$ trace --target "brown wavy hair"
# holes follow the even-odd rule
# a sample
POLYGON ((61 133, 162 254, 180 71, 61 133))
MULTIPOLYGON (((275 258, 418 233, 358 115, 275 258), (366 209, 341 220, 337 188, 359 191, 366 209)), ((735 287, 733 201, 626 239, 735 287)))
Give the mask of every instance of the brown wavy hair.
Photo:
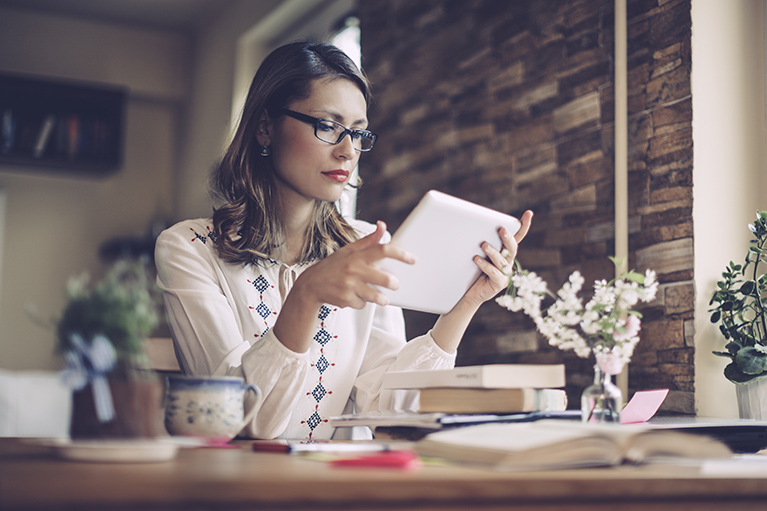
MULTIPOLYGON (((309 42, 300 42, 285 45, 276 49, 262 62, 250 86, 239 125, 227 150, 212 174, 211 187, 213 195, 224 204, 213 210, 213 226, 217 251, 222 260, 231 263, 256 264, 270 258, 273 250, 283 242, 282 226, 276 206, 277 197, 276 180, 271 157, 262 157, 256 136, 262 112, 266 110, 271 118, 279 117, 281 109, 287 107, 291 102, 309 97, 314 80, 326 78, 345 78, 358 86, 368 104, 371 96, 370 85, 364 74, 342 50, 330 44, 309 42)), ((333 202, 316 201, 314 215, 299 261, 304 263, 325 257, 339 248, 357 239, 357 233, 342 216, 333 202)))

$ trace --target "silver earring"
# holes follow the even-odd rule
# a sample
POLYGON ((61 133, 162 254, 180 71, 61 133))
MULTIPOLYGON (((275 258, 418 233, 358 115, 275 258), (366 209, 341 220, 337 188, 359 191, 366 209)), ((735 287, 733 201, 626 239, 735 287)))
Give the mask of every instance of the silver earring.
POLYGON ((263 157, 267 157, 270 155, 270 151, 268 146, 264 145, 266 146, 263 146, 260 152, 260 155, 263 157))

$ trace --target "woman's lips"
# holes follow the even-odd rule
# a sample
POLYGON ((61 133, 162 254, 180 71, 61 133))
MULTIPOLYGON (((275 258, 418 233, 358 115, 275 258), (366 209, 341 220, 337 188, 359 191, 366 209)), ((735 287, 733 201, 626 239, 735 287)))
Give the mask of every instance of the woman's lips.
POLYGON ((346 182, 349 176, 350 172, 340 169, 323 172, 321 173, 334 181, 341 182, 346 182))

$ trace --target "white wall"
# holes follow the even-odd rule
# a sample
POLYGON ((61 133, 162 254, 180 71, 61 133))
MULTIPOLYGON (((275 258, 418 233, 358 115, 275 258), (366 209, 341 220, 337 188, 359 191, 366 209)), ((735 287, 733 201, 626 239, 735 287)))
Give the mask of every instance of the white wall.
POLYGON ((0 166, 0 185, 5 195, 4 236, 0 258, 0 369, 55 369, 62 365, 54 353, 54 333, 35 325, 25 313, 26 304, 34 304, 46 318, 59 314, 64 304, 64 287, 67 279, 86 270, 96 274, 101 270, 97 251, 102 243, 115 237, 143 236, 155 217, 167 218, 173 214, 175 198, 174 187, 179 110, 188 94, 191 42, 179 34, 134 29, 0 7, 0 70, 37 75, 50 78, 73 79, 128 87, 128 99, 126 111, 124 165, 119 172, 104 178, 74 177, 60 171, 42 171, 19 167, 0 166))
POLYGON ((202 30, 196 42, 193 62, 192 87, 179 167, 177 220, 189 218, 210 216, 212 212, 207 187, 210 168, 221 155, 229 134, 235 66, 235 56, 238 38, 279 4, 281 0, 263 0, 258 2, 239 0, 202 30))
POLYGON ((721 374, 727 360, 712 355, 710 351, 723 349, 724 341, 716 326, 709 322, 708 304, 723 269, 731 260, 739 263, 744 260, 751 236, 746 225, 754 220, 756 210, 767 210, 767 130, 765 126, 765 0, 692 0, 692 76, 694 167, 694 236, 696 303, 695 337, 696 351, 696 406, 699 415, 714 417, 738 417, 734 386, 721 374))

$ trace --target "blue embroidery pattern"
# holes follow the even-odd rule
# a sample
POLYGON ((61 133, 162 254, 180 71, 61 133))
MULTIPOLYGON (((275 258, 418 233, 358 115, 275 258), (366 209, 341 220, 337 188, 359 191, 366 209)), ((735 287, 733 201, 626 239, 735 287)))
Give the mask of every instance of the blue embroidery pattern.
POLYGON ((312 440, 314 431, 320 424, 328 422, 327 418, 322 416, 320 409, 320 402, 328 395, 332 394, 332 390, 326 389, 323 383, 323 376, 326 371, 335 364, 327 359, 325 348, 328 343, 338 337, 326 329, 326 320, 338 309, 323 305, 320 309, 318 316, 320 322, 318 330, 314 337, 314 341, 320 345, 319 357, 316 362, 312 363, 311 367, 317 371, 317 383, 312 391, 307 393, 314 401, 314 412, 305 420, 301 421, 302 424, 306 424, 309 428, 308 440, 312 440))
POLYGON ((276 311, 272 311, 264 301, 264 292, 269 289, 273 289, 274 287, 263 275, 259 275, 254 281, 248 280, 246 281, 255 288, 259 293, 259 304, 254 306, 249 306, 249 309, 255 312, 264 322, 265 327, 263 331, 254 335, 255 337, 260 338, 267 334, 271 327, 269 320, 272 317, 278 314, 276 311))
POLYGON ((209 226, 206 226, 206 234, 201 234, 196 231, 192 228, 189 229, 194 233, 194 238, 191 239, 192 242, 198 240, 205 244, 210 240, 216 243, 216 234, 211 230, 209 226))

